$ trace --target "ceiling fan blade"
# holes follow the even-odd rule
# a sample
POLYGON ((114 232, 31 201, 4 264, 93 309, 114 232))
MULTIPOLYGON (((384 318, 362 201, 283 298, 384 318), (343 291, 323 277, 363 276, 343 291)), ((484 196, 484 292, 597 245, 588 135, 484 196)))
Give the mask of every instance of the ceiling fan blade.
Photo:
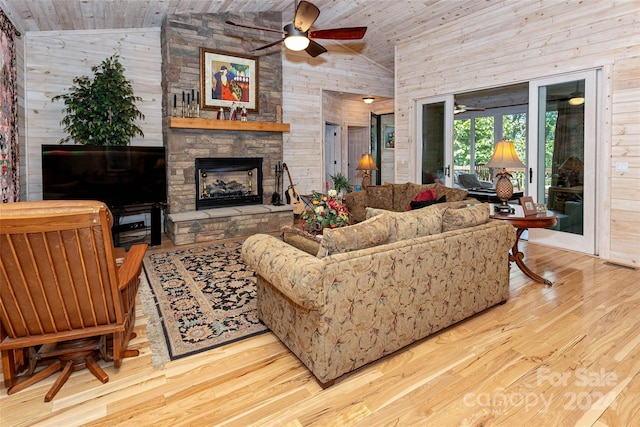
POLYGON ((312 38, 323 39, 348 40, 362 39, 366 33, 367 27, 349 27, 345 28, 339 28, 311 31, 308 36, 312 38))
POLYGON ((271 29, 269 28, 259 27, 248 25, 236 23, 228 20, 224 22, 228 23, 226 24, 233 25, 239 27, 258 30, 274 32, 282 34, 284 34, 284 32, 280 30, 271 29))
POLYGON ((300 31, 307 32, 313 24, 320 14, 320 10, 313 4, 307 1, 303 0, 298 4, 295 14, 294 21, 294 27, 300 31))
POLYGON ((305 50, 310 56, 315 58, 316 57, 321 54, 327 52, 326 48, 325 48, 319 44, 312 40, 311 39, 309 45, 305 50))
POLYGON ((454 103, 454 115, 455 115, 469 111, 485 111, 485 108, 479 107, 469 107, 465 105, 456 103, 454 103))
POLYGON ((250 52, 252 52, 265 49, 276 45, 283 42, 284 38, 280 40, 276 41, 266 45, 250 50, 250 52))

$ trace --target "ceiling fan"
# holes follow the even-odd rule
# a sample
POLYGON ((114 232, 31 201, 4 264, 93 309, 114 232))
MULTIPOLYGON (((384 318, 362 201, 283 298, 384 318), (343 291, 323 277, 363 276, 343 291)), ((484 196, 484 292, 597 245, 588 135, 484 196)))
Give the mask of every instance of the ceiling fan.
POLYGON ((256 51, 265 49, 283 42, 286 47, 291 50, 298 51, 305 50, 311 57, 315 57, 327 51, 324 47, 311 39, 355 40, 364 38, 367 27, 349 27, 310 31, 311 27, 320 14, 320 10, 313 4, 305 0, 301 0, 297 5, 295 11, 294 22, 284 26, 283 31, 237 23, 232 21, 226 21, 227 24, 245 28, 274 32, 284 34, 283 38, 277 41, 252 50, 256 51))
POLYGON ((456 103, 454 103, 454 115, 455 115, 469 111, 485 111, 485 108, 477 107, 469 107, 465 105, 456 103))

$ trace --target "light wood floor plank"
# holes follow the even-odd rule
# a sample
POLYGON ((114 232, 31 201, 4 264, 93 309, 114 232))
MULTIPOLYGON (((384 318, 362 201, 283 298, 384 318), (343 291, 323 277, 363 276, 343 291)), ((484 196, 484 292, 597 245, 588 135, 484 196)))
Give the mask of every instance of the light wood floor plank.
POLYGON ((609 426, 636 425, 640 415, 640 271, 606 263, 595 257, 523 242, 525 260, 532 270, 555 282, 552 288, 532 282, 513 265, 510 275, 510 300, 338 379, 334 386, 323 390, 298 359, 271 332, 153 368, 146 328, 147 319, 138 305, 136 336, 130 347, 140 349, 141 356, 125 360, 118 371, 106 362, 100 362, 111 379, 104 385, 86 371, 75 372, 51 403, 43 403, 44 395, 55 380, 54 376, 10 397, 0 389, 0 426, 62 425, 113 426, 148 425, 175 427, 191 425, 240 426, 325 426, 506 425, 550 425, 609 426), (615 380, 602 378, 602 373, 615 375, 615 380))

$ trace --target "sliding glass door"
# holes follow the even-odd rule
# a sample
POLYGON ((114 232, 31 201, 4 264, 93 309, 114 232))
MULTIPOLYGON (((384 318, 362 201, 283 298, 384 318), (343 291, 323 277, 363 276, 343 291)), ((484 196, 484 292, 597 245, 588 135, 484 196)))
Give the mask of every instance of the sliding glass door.
POLYGON ((530 109, 528 161, 528 193, 539 203, 546 203, 547 207, 558 215, 558 224, 553 229, 529 230, 529 240, 591 254, 595 254, 595 194, 597 122, 596 112, 597 103, 596 70, 534 81, 530 85, 530 109))

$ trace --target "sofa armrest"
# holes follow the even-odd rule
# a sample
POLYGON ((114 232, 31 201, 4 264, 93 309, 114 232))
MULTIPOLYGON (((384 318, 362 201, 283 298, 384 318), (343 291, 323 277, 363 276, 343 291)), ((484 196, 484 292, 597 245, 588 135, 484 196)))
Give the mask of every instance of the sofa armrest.
POLYGON ((298 305, 308 310, 317 310, 323 305, 323 289, 324 263, 319 259, 282 241, 274 236, 263 234, 256 234, 247 238, 242 247, 242 258, 246 264, 278 290, 298 305))

